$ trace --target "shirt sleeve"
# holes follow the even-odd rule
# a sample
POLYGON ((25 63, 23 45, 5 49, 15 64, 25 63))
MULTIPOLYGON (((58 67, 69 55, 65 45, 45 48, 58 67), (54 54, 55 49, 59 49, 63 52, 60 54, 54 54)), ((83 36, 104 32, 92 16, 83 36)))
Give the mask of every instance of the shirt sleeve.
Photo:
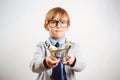
POLYGON ((69 52, 69 53, 74 55, 76 58, 76 62, 75 60, 74 66, 71 67, 74 71, 79 72, 83 70, 86 66, 86 63, 84 58, 83 57, 81 52, 80 51, 80 46, 77 44, 73 43, 71 48, 69 52))
POLYGON ((44 63, 45 57, 47 53, 46 52, 46 48, 44 44, 44 42, 39 42, 37 46, 36 44, 34 55, 32 60, 30 64, 30 68, 31 68, 33 72, 40 73, 46 70, 50 68, 47 68, 45 64, 44 63))

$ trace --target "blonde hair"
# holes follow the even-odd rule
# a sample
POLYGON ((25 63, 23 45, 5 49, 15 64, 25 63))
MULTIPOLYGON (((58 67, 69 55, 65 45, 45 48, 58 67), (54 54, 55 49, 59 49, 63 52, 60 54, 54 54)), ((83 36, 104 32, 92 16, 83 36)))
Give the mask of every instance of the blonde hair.
POLYGON ((45 19, 44 26, 46 26, 47 25, 49 21, 54 19, 56 15, 59 15, 60 16, 60 20, 62 20, 63 17, 67 17, 67 23, 69 27, 70 25, 70 18, 66 10, 60 7, 57 7, 53 8, 47 12, 45 19))

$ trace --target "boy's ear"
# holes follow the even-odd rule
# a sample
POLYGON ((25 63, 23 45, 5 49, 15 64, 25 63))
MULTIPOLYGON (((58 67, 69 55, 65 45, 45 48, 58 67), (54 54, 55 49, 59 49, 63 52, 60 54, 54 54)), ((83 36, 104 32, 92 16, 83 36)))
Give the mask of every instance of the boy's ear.
POLYGON ((48 31, 49 30, 48 25, 44 25, 44 28, 48 31))
POLYGON ((68 30, 70 26, 68 24, 67 28, 68 30))

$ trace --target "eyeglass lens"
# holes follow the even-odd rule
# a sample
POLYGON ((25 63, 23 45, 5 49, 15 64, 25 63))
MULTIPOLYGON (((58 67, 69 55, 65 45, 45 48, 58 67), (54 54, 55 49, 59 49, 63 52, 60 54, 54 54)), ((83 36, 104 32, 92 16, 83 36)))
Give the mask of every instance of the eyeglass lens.
POLYGON ((50 27, 56 27, 58 24, 59 23, 61 27, 66 27, 67 22, 63 20, 63 21, 52 20, 50 21, 49 22, 50 27))

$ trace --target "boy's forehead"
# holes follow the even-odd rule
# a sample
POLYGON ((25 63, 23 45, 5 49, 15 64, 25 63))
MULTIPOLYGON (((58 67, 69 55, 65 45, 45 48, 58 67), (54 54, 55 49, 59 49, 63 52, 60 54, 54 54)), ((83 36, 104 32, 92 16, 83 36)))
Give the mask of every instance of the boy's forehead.
POLYGON ((52 19, 55 20, 68 20, 68 17, 64 15, 65 16, 62 16, 58 14, 52 19))

